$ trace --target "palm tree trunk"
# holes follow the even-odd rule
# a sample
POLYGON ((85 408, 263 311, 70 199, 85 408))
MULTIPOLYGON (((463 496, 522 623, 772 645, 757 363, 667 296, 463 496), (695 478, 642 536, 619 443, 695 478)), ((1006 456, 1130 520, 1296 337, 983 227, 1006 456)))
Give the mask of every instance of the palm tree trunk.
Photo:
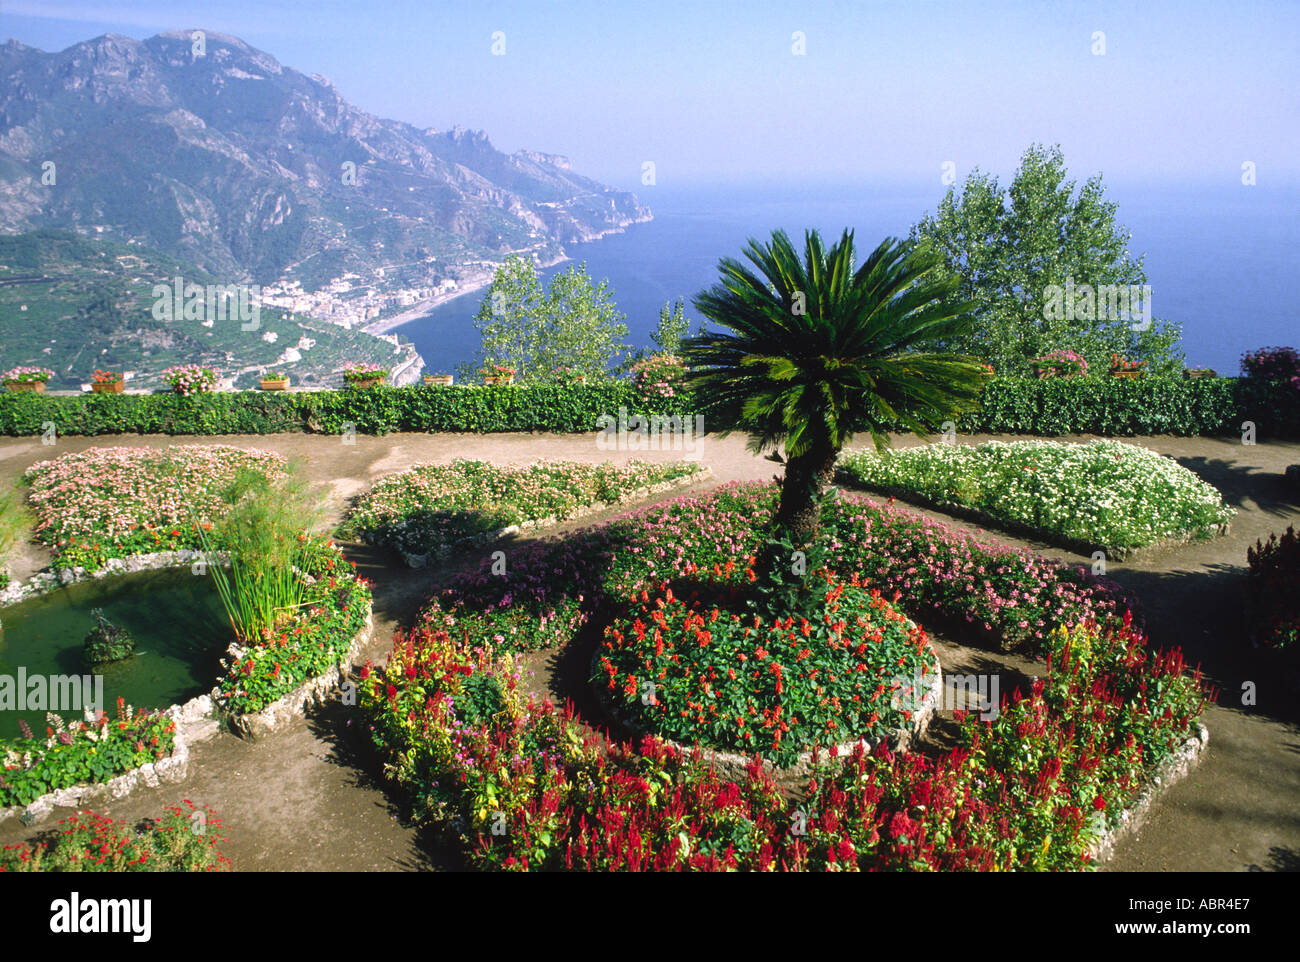
POLYGON ((777 525, 788 530, 796 546, 805 547, 815 541, 820 529, 819 498, 833 479, 837 452, 825 449, 815 449, 802 455, 788 459, 782 486, 779 506, 775 520, 777 525))

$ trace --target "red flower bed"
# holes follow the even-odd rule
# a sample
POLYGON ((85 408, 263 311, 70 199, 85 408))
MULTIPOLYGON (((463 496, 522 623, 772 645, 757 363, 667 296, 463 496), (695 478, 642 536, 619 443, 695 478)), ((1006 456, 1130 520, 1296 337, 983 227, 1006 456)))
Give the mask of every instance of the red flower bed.
MULTIPOLYGON (((864 736, 878 736, 908 724, 912 712, 900 705, 900 689, 907 688, 934 666, 926 632, 899 612, 877 589, 867 589, 856 575, 846 582, 826 572, 822 617, 765 619, 740 612, 743 596, 734 583, 719 582, 704 589, 715 596, 708 604, 695 592, 690 600, 679 599, 666 584, 653 594, 643 589, 629 610, 606 629, 597 679, 620 709, 656 733, 684 745, 705 744, 757 755, 787 766, 814 743, 833 744, 864 736)), ((735 568, 715 570, 720 579, 735 568)))

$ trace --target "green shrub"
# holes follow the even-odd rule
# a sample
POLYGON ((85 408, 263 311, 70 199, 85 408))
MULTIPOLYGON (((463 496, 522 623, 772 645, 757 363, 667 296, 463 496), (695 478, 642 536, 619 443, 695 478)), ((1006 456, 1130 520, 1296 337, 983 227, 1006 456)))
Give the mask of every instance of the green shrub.
MULTIPOLYGON (((585 432, 597 430, 597 417, 627 408, 629 414, 694 414, 698 405, 686 392, 668 398, 642 395, 629 380, 589 384, 428 387, 380 387, 365 391, 275 392, 252 391, 181 396, 173 394, 136 395, 86 394, 70 396, 7 392, 0 394, 0 435, 39 436, 51 425, 58 434, 87 436, 124 433, 217 435, 304 432, 342 433, 348 424, 360 434, 383 434, 395 431, 488 433, 512 431, 585 432)), ((1293 392, 1274 382, 1243 378, 1057 378, 997 377, 987 384, 978 410, 959 419, 958 430, 965 433, 1090 434, 1128 436, 1143 434, 1214 435, 1240 433, 1243 420, 1254 420, 1264 438, 1300 434, 1300 405, 1293 392)), ((727 426, 705 420, 711 432, 727 426)))

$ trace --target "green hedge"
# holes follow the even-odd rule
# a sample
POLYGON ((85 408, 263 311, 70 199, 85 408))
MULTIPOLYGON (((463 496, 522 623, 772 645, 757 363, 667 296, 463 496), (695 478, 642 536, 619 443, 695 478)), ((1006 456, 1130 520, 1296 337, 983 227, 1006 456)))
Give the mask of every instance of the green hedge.
MULTIPOLYGON (((21 436, 40 435, 52 423, 58 434, 86 436, 123 433, 216 435, 297 432, 342 433, 350 423, 359 434, 382 434, 395 431, 487 433, 513 431, 548 431, 566 433, 595 431, 600 414, 618 415, 620 406, 644 414, 647 406, 628 382, 586 386, 485 386, 416 387, 310 392, 267 392, 253 391, 182 396, 172 394, 132 395, 88 394, 65 396, 21 392, 0 394, 0 434, 21 436)), ((686 412, 688 405, 682 400, 654 403, 654 412, 668 415, 686 412)))
MULTIPOLYGON (((0 394, 0 435, 40 436, 51 422, 60 435, 94 435, 123 433, 215 435, 296 432, 341 433, 349 423, 362 434, 382 434, 395 431, 489 433, 513 431, 583 432, 596 430, 600 414, 617 415, 621 406, 632 413, 684 414, 694 410, 689 396, 649 403, 626 381, 592 385, 414 387, 312 392, 235 392, 182 397, 174 394, 57 396, 22 392, 0 394)), ((1240 378, 1039 379, 1005 377, 994 379, 985 390, 980 409, 957 422, 960 433, 1123 436, 1157 434, 1194 435, 1240 435, 1242 421, 1255 421, 1259 440, 1300 435, 1300 398, 1294 388, 1277 388, 1240 378)), ((712 432, 724 427, 705 419, 705 427, 712 432)))
POLYGON ((1093 434, 1106 436, 1173 434, 1180 435, 1211 435, 1237 432, 1243 417, 1238 399, 1238 379, 1222 378, 1181 379, 1100 377, 1069 379, 996 378, 983 393, 979 411, 961 418, 958 429, 964 433, 1061 435, 1066 434, 1093 434))

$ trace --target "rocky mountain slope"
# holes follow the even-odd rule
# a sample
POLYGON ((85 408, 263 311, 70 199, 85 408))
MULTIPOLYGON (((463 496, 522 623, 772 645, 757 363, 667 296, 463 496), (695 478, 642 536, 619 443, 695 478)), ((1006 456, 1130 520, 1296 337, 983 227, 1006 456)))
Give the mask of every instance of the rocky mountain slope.
POLYGON ((54 227, 145 245, 203 269, 224 283, 298 282, 311 292, 344 275, 401 277, 404 284, 436 284, 456 278, 465 265, 500 260, 513 251, 534 251, 544 262, 559 259, 566 244, 598 237, 651 216, 629 192, 612 189, 573 172, 565 158, 526 150, 507 155, 494 148, 484 133, 458 128, 440 132, 374 116, 352 105, 323 77, 305 75, 235 38, 205 31, 201 50, 189 30, 164 33, 142 41, 110 34, 50 54, 11 40, 0 48, 0 231, 11 233, 54 227))

